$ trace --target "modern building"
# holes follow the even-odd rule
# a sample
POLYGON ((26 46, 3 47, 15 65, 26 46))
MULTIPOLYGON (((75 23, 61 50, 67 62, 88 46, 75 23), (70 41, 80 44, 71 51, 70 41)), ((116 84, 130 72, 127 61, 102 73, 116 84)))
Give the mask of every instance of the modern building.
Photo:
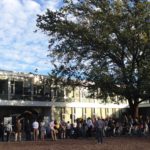
POLYGON ((73 122, 77 118, 81 118, 85 119, 89 117, 99 116, 103 118, 110 116, 114 116, 119 117, 122 112, 125 111, 125 108, 128 108, 128 104, 124 101, 123 103, 119 104, 115 104, 110 101, 106 103, 102 100, 91 98, 89 98, 89 92, 87 88, 82 86, 75 86, 73 87, 68 85, 64 85, 59 82, 55 82, 47 76, 45 76, 29 73, 28 74, 24 73, 14 72, 10 71, 0 70, 0 118, 10 117, 17 114, 22 114, 27 112, 31 112, 33 114, 38 117, 43 117, 47 120, 54 119, 61 120, 63 119, 67 121, 73 122))

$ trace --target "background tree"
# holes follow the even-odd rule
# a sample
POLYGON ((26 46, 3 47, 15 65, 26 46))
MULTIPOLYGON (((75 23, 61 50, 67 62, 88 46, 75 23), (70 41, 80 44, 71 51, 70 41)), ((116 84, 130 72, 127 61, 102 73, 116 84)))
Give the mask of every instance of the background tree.
POLYGON ((124 0, 88 0, 68 1, 66 0, 61 8, 57 11, 53 12, 48 9, 44 15, 38 15, 37 22, 37 27, 49 36, 49 54, 55 67, 54 71, 57 75, 75 78, 85 79, 95 84, 89 87, 96 89, 100 87, 102 95, 119 95, 127 99, 133 115, 138 117, 138 105, 143 101, 150 100, 150 3, 146 0, 139 0, 135 1, 131 0, 126 1, 124 0))

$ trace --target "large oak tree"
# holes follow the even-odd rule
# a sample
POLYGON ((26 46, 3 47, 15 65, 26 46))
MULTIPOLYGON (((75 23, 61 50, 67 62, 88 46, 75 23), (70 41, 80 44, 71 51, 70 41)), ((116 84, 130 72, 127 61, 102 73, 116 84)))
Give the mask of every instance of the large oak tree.
POLYGON ((118 95, 128 100, 128 102, 134 116, 138 116, 138 105, 142 102, 150 99, 150 2, 147 0, 88 0, 68 1, 66 0, 61 8, 55 12, 48 9, 43 15, 38 15, 37 22, 37 27, 49 36, 49 53, 55 67, 55 72, 59 73, 60 76, 67 75, 68 77, 79 78, 79 77, 87 80, 94 84, 93 88, 97 89, 100 88, 103 95, 118 95))

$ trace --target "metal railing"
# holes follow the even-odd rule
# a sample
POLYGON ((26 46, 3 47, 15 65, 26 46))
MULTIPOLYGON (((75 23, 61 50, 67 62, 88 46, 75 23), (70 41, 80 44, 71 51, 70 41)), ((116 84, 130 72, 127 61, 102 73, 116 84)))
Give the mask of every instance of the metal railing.
MULTIPOLYGON (((26 94, 9 94, 11 95, 5 94, 0 94, 0 100, 15 100, 22 101, 20 100, 29 101, 46 101, 61 102, 76 102, 91 103, 96 103, 103 104, 112 103, 116 103, 110 100, 111 101, 105 101, 101 99, 87 98, 72 97, 70 98, 71 97, 56 96, 50 97, 50 95, 46 95, 34 94, 35 95, 28 94, 24 95, 26 94)), ((122 103, 124 104, 128 102, 126 101, 118 101, 117 105, 118 104, 122 104, 122 103)), ((146 101, 142 103, 140 104, 150 104, 150 101, 146 101)))
POLYGON ((9 94, 0 94, 0 100, 16 100, 21 101, 19 100, 30 101, 51 101, 50 97, 46 95, 31 95, 33 96, 29 95, 15 94, 7 95, 9 94))

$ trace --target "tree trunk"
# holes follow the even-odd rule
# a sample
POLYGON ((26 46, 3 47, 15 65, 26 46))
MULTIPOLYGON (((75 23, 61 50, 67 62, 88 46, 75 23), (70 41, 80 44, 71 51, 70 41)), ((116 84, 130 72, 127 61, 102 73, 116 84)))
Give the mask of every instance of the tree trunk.
POLYGON ((139 116, 139 111, 138 104, 132 104, 134 105, 130 106, 130 112, 134 119, 135 118, 139 116))

